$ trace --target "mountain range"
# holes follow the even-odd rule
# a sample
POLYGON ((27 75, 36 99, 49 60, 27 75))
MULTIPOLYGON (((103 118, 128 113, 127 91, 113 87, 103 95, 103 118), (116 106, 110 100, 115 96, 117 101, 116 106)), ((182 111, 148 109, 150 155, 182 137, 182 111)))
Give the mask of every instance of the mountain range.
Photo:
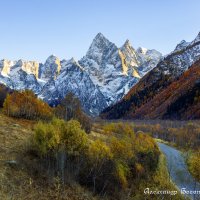
POLYGON ((193 119, 200 118, 200 32, 192 42, 181 41, 176 47, 174 51, 164 57, 156 66, 140 79, 138 83, 132 87, 128 93, 118 102, 108 107, 102 112, 101 116, 108 119, 117 119, 121 118, 132 119, 193 119))
MULTIPOLYGON (((97 115, 102 111, 122 99, 137 82, 163 60, 162 54, 155 50, 150 50, 143 48, 134 49, 127 39, 120 49, 113 43, 108 40, 102 33, 98 33, 92 42, 85 56, 77 62, 74 58, 67 60, 61 60, 57 57, 53 55, 48 57, 45 63, 39 63, 36 61, 23 61, 25 60, 12 61, 4 59, 0 61, 0 83, 1 83, 14 90, 23 90, 28 89, 32 91, 41 99, 53 106, 57 105, 70 91, 79 98, 84 109, 89 115, 97 115)), ((177 47, 177 52, 181 51, 185 43, 180 46, 182 47, 177 47)))

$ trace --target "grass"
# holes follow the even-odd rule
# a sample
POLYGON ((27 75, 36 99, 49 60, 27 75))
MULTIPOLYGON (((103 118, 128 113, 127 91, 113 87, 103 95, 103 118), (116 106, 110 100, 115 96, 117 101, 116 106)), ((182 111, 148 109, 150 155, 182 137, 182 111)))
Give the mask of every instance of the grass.
POLYGON ((29 163, 35 163, 29 158, 23 158, 24 150, 26 149, 26 145, 29 141, 29 139, 33 133, 32 130, 35 122, 26 120, 21 120, 6 117, 0 112, 0 199, 5 200, 28 200, 26 199, 35 200, 35 199, 42 200, 57 200, 55 199, 63 200, 61 199, 70 200, 83 200, 98 199, 92 196, 87 190, 74 183, 70 185, 66 185, 64 186, 59 183, 59 180, 56 179, 49 183, 44 176, 38 175, 39 176, 34 176, 29 172, 24 164, 25 163, 20 161, 24 159, 29 159, 29 163))
MULTIPOLYGON (((29 144, 29 140, 33 133, 33 127, 36 122, 32 121, 15 119, 7 117, 0 113, 0 199, 5 200, 36 200, 34 199, 43 200, 91 200, 106 199, 93 196, 87 189, 86 189, 75 183, 72 183, 68 185, 61 185, 59 179, 56 178, 50 181, 44 175, 30 172, 34 169, 35 158, 25 155, 24 152, 29 144)), ((170 180, 167 170, 164 156, 161 154, 159 161, 159 165, 157 170, 153 177, 146 181, 142 180, 136 184, 136 188, 131 188, 127 190, 125 195, 127 200, 156 199, 162 199, 162 197, 158 195, 154 196, 150 195, 144 195, 144 189, 148 187, 153 190, 176 190, 176 188, 170 180)), ((98 126, 89 136, 91 141, 99 138, 105 140, 109 136, 102 134, 101 126, 98 126)), ((179 193, 175 196, 165 195, 164 199, 182 200, 183 198, 179 193)))

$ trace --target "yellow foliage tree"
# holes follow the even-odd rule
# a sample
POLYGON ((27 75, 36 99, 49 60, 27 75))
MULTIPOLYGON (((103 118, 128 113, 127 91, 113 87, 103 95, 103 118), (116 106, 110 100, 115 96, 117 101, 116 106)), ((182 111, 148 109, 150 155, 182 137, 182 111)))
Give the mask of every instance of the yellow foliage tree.
POLYGON ((7 95, 3 105, 3 110, 6 115, 13 117, 18 117, 28 119, 43 119, 48 120, 52 118, 52 109, 49 107, 50 106, 41 100, 37 99, 37 98, 32 91, 25 90, 27 91, 18 92, 16 91, 11 94, 7 95))

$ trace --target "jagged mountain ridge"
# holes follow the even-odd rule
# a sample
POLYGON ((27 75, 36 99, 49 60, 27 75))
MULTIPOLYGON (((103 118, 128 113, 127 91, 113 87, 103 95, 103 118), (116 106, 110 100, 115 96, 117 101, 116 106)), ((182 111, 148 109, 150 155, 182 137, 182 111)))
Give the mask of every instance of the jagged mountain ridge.
POLYGON ((147 111, 150 113, 153 111, 147 109, 156 109, 149 106, 144 105, 151 105, 150 102, 153 102, 155 96, 161 94, 163 90, 164 90, 185 72, 195 62, 200 59, 200 32, 195 39, 191 42, 187 44, 184 40, 176 46, 175 50, 166 56, 159 62, 155 68, 148 73, 134 86, 131 89, 125 97, 116 104, 107 108, 103 111, 102 116, 103 117, 111 119, 122 118, 141 118, 139 119, 145 118, 145 115, 148 115, 147 111), (142 110, 144 111, 140 113, 139 110, 142 110), (141 109, 145 107, 146 111, 143 109, 141 109))
POLYGON ((38 80, 39 65, 40 64, 34 61, 23 61, 21 60, 17 61, 13 61, 3 60, 1 61, 0 62, 0 72, 1 70, 0 79, 0 83, 1 83, 12 89, 17 90, 23 90, 27 89, 31 90, 35 93, 38 94, 42 88, 38 80))
POLYGON ((100 33, 98 33, 91 44, 89 49, 84 57, 79 61, 75 61, 74 59, 66 60, 61 60, 53 55, 49 56, 44 64, 33 61, 25 61, 21 60, 17 61, 1 60, 0 63, 0 82, 13 89, 18 90, 30 89, 42 99, 52 105, 59 103, 61 99, 65 97, 68 92, 74 93, 81 101, 83 107, 86 112, 91 114, 96 115, 105 108, 121 99, 129 90, 133 85, 137 83, 142 76, 154 67, 163 56, 155 50, 151 50, 141 51, 142 47, 137 50, 133 48, 128 40, 125 43, 120 49, 115 44, 111 42, 100 33))
POLYGON ((100 91, 98 87, 93 82, 90 77, 78 63, 73 59, 69 60, 71 61, 66 61, 62 63, 62 68, 59 75, 55 80, 53 79, 45 84, 41 91, 39 95, 39 97, 50 104, 57 104, 65 97, 67 93, 71 92, 79 98, 83 105, 86 112, 88 113, 97 114, 101 108, 105 108, 107 105, 107 101, 106 103, 105 98, 100 91))
POLYGON ((146 55, 142 53, 139 53, 133 48, 128 40, 124 44, 121 48, 117 48, 117 46, 111 42, 106 39, 100 32, 94 39, 86 55, 79 62, 89 74, 94 83, 98 85, 100 90, 105 97, 109 105, 113 104, 122 98, 129 90, 133 85, 137 83, 142 76, 146 73, 144 69, 140 66, 147 64, 144 68, 148 68, 147 71, 152 69, 158 63, 162 56, 160 53, 153 49, 154 53, 150 59, 149 57, 142 60, 141 57, 146 55), (147 65, 148 60, 150 60, 156 64, 150 66, 149 63, 147 65))

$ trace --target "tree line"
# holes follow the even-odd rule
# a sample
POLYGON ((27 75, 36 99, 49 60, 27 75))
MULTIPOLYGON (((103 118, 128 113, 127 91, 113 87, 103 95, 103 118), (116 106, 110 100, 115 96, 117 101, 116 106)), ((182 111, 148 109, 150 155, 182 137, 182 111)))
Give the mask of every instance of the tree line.
POLYGON ((68 93, 65 98, 61 102, 61 103, 55 107, 51 107, 46 103, 37 97, 33 92, 29 90, 21 91, 13 91, 9 90, 3 85, 0 89, 0 107, 2 107, 4 113, 8 116, 17 118, 21 118, 31 120, 43 120, 47 121, 51 120, 55 117, 68 121, 71 119, 75 119, 79 121, 82 127, 88 134, 91 129, 91 118, 86 115, 82 109, 81 104, 78 98, 71 93, 68 93))

